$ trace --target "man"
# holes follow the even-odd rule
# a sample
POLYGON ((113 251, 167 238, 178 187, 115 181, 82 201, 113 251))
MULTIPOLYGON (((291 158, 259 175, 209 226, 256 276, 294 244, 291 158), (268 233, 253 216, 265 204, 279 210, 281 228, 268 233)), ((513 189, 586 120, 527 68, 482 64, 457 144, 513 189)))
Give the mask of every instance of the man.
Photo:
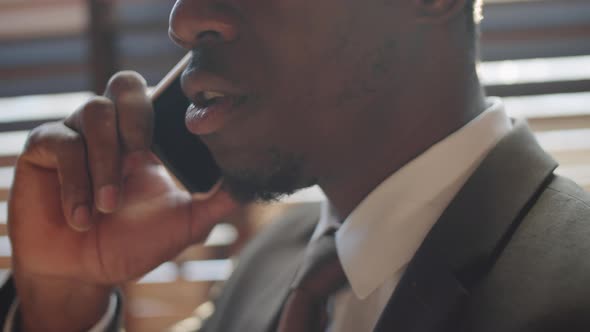
POLYGON ((317 183, 328 197, 321 212, 316 205, 295 212, 269 227, 245 249, 237 268, 217 301, 215 314, 204 328, 208 331, 461 331, 589 331, 590 282, 589 198, 578 186, 552 173, 556 163, 541 150, 524 124, 507 119, 500 99, 485 99, 475 71, 476 27, 473 13, 480 7, 469 0, 365 0, 234 1, 178 0, 171 14, 170 37, 195 55, 183 78, 183 90, 195 105, 187 111, 186 126, 207 144, 224 173, 224 187, 205 202, 177 189, 150 152, 151 108, 142 78, 134 73, 120 73, 112 79, 103 97, 95 97, 63 122, 45 125, 33 131, 17 166, 9 209, 10 234, 14 250, 13 281, 3 288, 5 327, 26 331, 114 330, 122 307, 113 290, 118 284, 139 276, 176 255, 189 244, 203 240, 213 225, 244 201, 267 200, 317 183), (305 262, 312 261, 317 243, 335 243, 337 259, 325 264, 345 278, 342 288, 329 281, 333 289, 313 301, 305 300, 305 262))

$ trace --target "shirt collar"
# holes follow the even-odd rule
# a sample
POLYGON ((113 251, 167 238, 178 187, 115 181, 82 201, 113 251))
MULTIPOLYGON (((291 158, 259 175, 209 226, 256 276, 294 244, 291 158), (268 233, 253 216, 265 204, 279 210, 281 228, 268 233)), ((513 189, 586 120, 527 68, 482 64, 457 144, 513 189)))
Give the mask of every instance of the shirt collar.
POLYGON ((458 130, 434 145, 393 174, 372 191, 352 212, 341 225, 326 200, 323 204, 322 215, 312 237, 312 241, 331 229, 338 228, 336 235, 336 245, 343 268, 353 291, 359 299, 364 299, 406 265, 411 259, 428 232, 477 166, 493 146, 510 131, 512 125, 499 98, 488 98, 492 105, 480 115, 458 130))

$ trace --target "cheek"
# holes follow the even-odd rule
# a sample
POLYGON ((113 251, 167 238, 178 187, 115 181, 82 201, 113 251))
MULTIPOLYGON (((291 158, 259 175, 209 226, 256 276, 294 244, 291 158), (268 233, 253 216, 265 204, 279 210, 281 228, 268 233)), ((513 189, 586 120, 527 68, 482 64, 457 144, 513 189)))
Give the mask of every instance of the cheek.
POLYGON ((256 7, 265 7, 264 12, 259 11, 256 17, 251 15, 245 37, 236 52, 236 73, 244 85, 252 88, 259 99, 245 115, 223 134, 223 143, 217 146, 234 150, 255 151, 260 148, 274 145, 285 150, 307 151, 314 148, 318 141, 331 138, 336 129, 334 124, 347 119, 342 115, 357 111, 360 103, 351 96, 358 91, 358 71, 357 64, 362 61, 364 45, 355 44, 354 28, 356 19, 351 13, 341 1, 321 1, 317 3, 311 0, 283 1, 258 1, 256 7), (282 6, 293 6, 292 11, 281 11, 282 6), (330 15, 321 15, 327 11, 332 11, 330 15), (266 4, 259 6, 258 2, 266 4))
POLYGON ((249 32, 260 56, 258 65, 263 66, 267 75, 264 88, 271 90, 274 97, 281 98, 283 102, 302 104, 310 103, 304 99, 318 99, 336 95, 338 87, 349 70, 346 66, 350 58, 351 41, 350 37, 356 18, 350 14, 350 5, 344 1, 281 0, 277 1, 262 1, 264 5, 253 6, 263 8, 264 16, 255 16, 249 32), (322 94, 316 98, 317 93, 322 94))

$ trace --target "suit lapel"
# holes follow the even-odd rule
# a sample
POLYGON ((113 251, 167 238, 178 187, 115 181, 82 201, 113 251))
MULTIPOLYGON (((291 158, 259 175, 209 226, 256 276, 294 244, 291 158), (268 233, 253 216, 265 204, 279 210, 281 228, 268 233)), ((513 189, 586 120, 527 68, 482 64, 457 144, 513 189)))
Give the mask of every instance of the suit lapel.
POLYGON ((266 316, 257 319, 256 324, 252 325, 252 329, 248 329, 247 331, 266 331, 271 332, 276 331, 279 317, 284 303, 288 295, 290 288, 298 267, 302 259, 302 255, 300 255, 294 260, 298 263, 287 267, 280 272, 277 277, 281 281, 277 282, 279 286, 272 289, 269 288, 264 291, 268 293, 268 295, 264 297, 269 300, 260 303, 261 306, 265 306, 265 308, 257 307, 261 314, 266 316))
POLYGON ((438 331, 440 326, 452 313, 467 296, 467 292, 449 269, 433 257, 426 257, 421 254, 420 258, 416 257, 406 271, 405 276, 401 281, 389 303, 381 316, 375 331, 388 331, 421 332, 438 331))
POLYGON ((202 331, 242 332, 240 331, 257 332, 274 331, 279 312, 292 282, 301 257, 318 221, 320 210, 320 205, 315 203, 301 203, 284 209, 282 219, 269 225, 242 250, 240 259, 231 277, 224 285, 224 290, 215 302, 215 312, 204 325, 202 331))
POLYGON ((374 331, 379 332, 392 331, 419 332, 443 331, 464 300, 468 298, 470 290, 492 265, 503 249, 522 218, 550 178, 557 165, 540 147, 524 121, 517 121, 513 130, 492 149, 434 226, 410 263, 402 279, 380 318, 374 331))

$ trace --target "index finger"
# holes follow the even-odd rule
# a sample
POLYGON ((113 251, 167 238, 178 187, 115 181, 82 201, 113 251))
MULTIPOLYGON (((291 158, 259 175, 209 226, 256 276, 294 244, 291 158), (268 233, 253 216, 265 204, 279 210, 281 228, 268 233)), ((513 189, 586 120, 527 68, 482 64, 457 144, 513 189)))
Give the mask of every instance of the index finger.
POLYGON ((146 83, 142 76, 135 72, 129 71, 123 71, 114 75, 109 82, 105 92, 105 96, 112 100, 115 105, 117 116, 117 120, 119 135, 124 152, 128 153, 143 150, 149 150, 151 146, 153 130, 153 106, 150 99, 147 94, 147 90, 146 83))

